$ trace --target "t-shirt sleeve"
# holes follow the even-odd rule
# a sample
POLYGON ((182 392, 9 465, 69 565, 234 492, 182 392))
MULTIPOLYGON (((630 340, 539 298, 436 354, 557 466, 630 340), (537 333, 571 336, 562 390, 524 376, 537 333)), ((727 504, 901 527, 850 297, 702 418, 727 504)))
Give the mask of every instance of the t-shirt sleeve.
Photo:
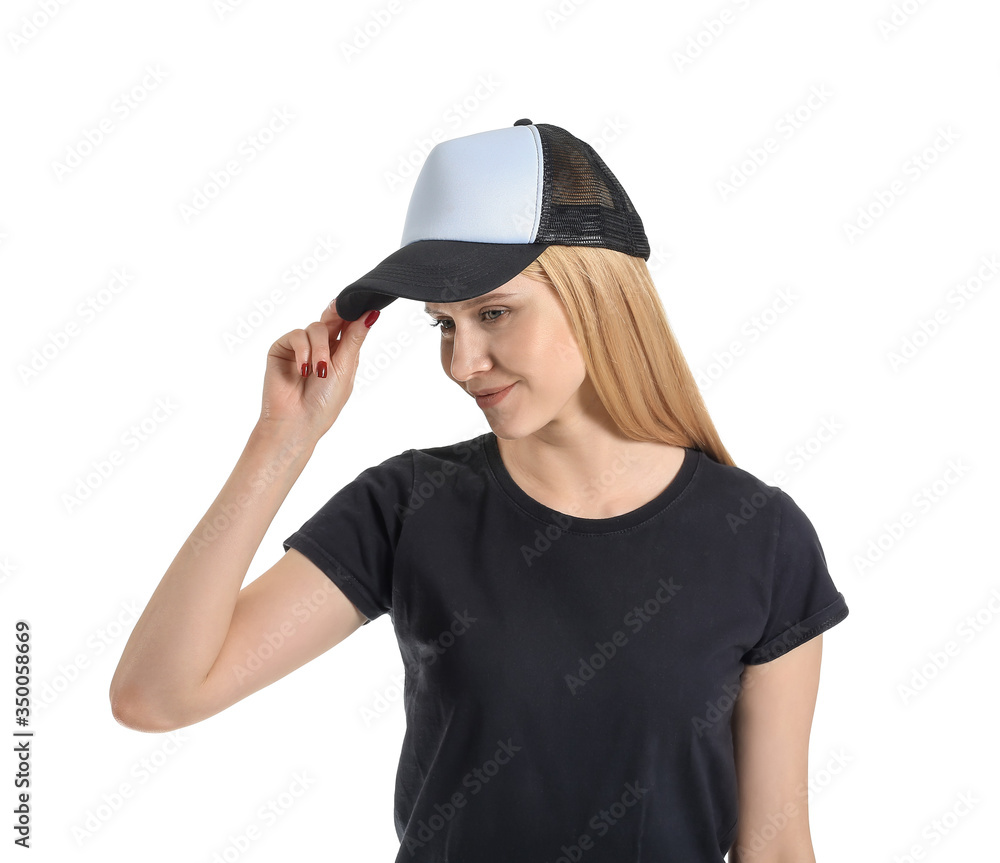
POLYGON ((744 664, 761 664, 775 659, 832 627, 847 617, 849 611, 843 594, 838 591, 828 570, 824 553, 813 525, 787 492, 778 491, 779 514, 771 581, 769 610, 763 632, 757 642, 741 657, 744 664))
POLYGON ((414 472, 412 450, 407 450, 363 471, 333 496, 293 534, 283 541, 283 549, 295 548, 318 566, 368 619, 363 626, 391 610, 395 553, 411 499, 414 472))

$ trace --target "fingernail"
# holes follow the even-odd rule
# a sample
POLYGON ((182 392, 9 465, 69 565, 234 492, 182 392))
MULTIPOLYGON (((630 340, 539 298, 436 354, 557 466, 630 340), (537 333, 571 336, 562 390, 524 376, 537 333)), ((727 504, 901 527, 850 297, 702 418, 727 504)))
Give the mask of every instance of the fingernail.
POLYGON ((327 363, 324 361, 319 361, 317 364, 317 376, 320 378, 326 378, 327 374, 327 363))
POLYGON ((309 376, 310 370, 310 363, 303 363, 301 367, 301 375, 305 377, 305 376, 309 376))
POLYGON ((380 310, 375 310, 370 313, 365 320, 365 325, 368 329, 373 325, 378 318, 380 314, 380 310))

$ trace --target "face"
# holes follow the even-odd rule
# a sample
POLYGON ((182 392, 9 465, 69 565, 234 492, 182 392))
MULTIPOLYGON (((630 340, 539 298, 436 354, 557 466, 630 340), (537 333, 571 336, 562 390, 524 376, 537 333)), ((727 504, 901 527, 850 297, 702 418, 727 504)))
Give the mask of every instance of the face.
POLYGON ((428 303, 425 309, 441 331, 441 360, 445 373, 467 393, 490 392, 513 385, 503 398, 493 403, 476 401, 497 437, 513 440, 546 428, 555 431, 581 417, 591 402, 585 366, 564 308, 555 291, 547 284, 519 275, 507 283, 471 301, 448 303, 428 303))

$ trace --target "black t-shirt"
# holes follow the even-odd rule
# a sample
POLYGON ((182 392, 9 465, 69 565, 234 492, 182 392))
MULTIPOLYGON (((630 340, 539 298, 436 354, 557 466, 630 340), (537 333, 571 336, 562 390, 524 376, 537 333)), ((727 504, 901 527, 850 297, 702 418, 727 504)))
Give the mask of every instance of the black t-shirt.
POLYGON ((406 728, 396 778, 394 824, 401 843, 396 863, 510 863, 514 861, 608 863, 719 863, 732 845, 737 825, 737 789, 730 721, 743 665, 768 662, 835 625, 849 614, 845 599, 832 582, 817 533, 790 495, 735 466, 721 465, 699 450, 688 447, 678 475, 659 496, 624 516, 590 520, 556 512, 525 494, 506 470, 492 431, 457 444, 402 452, 360 473, 285 541, 315 562, 370 620, 389 612, 403 660, 406 728))

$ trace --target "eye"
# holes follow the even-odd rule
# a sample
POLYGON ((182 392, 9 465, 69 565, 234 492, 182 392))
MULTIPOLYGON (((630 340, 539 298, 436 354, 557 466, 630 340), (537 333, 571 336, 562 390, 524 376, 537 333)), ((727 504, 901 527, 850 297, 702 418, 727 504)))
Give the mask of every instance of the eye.
MULTIPOLYGON (((493 309, 486 309, 481 312, 481 316, 496 313, 499 315, 495 318, 488 318, 484 323, 491 323, 499 319, 503 314, 509 314, 509 310, 493 309)), ((443 318, 431 321, 429 326, 436 327, 441 326, 442 332, 450 332, 453 327, 442 326, 446 323, 451 323, 450 319, 443 318)))

